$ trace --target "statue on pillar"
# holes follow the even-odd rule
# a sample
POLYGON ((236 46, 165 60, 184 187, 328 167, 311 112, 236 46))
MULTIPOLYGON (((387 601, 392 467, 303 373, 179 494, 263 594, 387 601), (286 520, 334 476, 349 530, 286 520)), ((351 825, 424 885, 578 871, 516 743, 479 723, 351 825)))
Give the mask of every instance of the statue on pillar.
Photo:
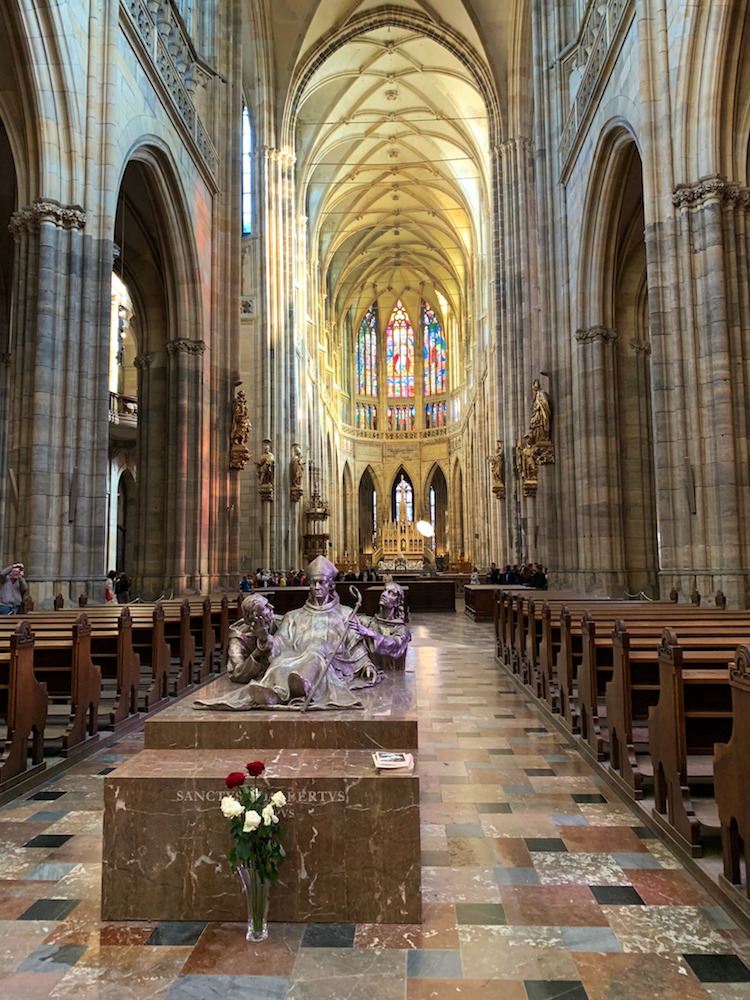
POLYGON ((294 503, 299 501, 303 494, 302 482, 303 476, 304 463, 301 457, 301 450, 299 444, 292 444, 292 456, 290 464, 290 500, 294 503))
POLYGON ((554 447, 551 440, 552 407, 549 394, 541 388, 539 380, 535 379, 532 387, 534 394, 530 423, 529 433, 536 450, 536 460, 539 465, 554 464, 554 447))
POLYGON ((240 470, 244 468, 251 457, 251 453, 247 447, 247 443, 251 427, 248 415, 247 403, 245 394, 241 389, 236 395, 232 404, 232 423, 230 433, 230 468, 240 470))
POLYGON ((529 497, 536 497, 538 482, 538 464, 536 450, 536 446, 533 441, 531 433, 527 433, 521 441, 520 437, 516 449, 516 468, 522 484, 523 495, 529 497))
POLYGON ((269 502, 273 500, 274 493, 275 471, 275 458, 271 450, 271 441, 268 439, 263 439, 263 450, 257 463, 258 479, 258 489, 261 500, 269 502))
POLYGON ((496 452, 488 458, 491 468, 493 484, 491 489, 498 500, 503 500, 505 496, 504 471, 504 447, 502 441, 498 440, 497 443, 496 452))

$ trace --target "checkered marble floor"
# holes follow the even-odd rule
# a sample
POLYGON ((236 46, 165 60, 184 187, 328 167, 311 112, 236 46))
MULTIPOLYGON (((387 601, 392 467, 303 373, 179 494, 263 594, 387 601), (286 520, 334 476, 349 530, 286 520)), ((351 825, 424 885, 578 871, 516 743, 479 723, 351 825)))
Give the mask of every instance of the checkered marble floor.
POLYGON ((682 1000, 750 1000, 750 940, 560 736, 547 728, 538 713, 493 661, 492 626, 472 623, 460 612, 415 616, 407 668, 416 675, 419 705, 424 918, 422 925, 327 925, 271 924, 269 940, 256 946, 245 942, 243 925, 226 923, 106 923, 100 919, 102 777, 142 746, 142 735, 130 736, 0 809, 0 1000, 85 1000, 407 1000, 645 1000, 678 997, 682 1000))

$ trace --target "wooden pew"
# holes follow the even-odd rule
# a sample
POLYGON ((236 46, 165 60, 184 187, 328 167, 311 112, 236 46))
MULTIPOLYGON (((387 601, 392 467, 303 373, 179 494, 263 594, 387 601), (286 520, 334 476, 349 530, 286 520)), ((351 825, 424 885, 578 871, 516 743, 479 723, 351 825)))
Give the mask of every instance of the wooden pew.
POLYGON ((670 835, 693 857, 702 857, 701 833, 703 829, 719 828, 715 804, 706 802, 706 797, 713 794, 713 751, 715 742, 726 742, 731 734, 732 711, 727 652, 723 650, 712 652, 683 650, 673 629, 665 629, 659 650, 660 682, 659 700, 649 713, 649 747, 654 773, 654 819, 668 825, 670 835), (696 795, 702 793, 702 816, 696 813, 696 795))
POLYGON ((736 650, 734 661, 730 666, 730 682, 732 699, 733 721, 731 737, 728 742, 715 744, 714 753, 714 775, 715 795, 721 831, 724 881, 734 887, 742 887, 741 857, 744 849, 745 857, 745 891, 750 897, 750 883, 747 866, 750 847, 750 754, 747 743, 750 732, 750 645, 742 644, 736 650))
POLYGON ((44 771, 44 732, 46 723, 48 700, 46 686, 36 679, 33 669, 34 636, 27 621, 21 621, 9 637, 7 648, 0 648, 0 702, 6 723, 5 739, 0 758, 0 789, 5 790, 32 775, 44 771))
MULTIPOLYGON (((36 678, 45 683, 50 701, 65 699, 60 740, 62 756, 66 757, 79 750, 89 741, 98 739, 98 713, 102 687, 100 668, 93 663, 91 655, 92 626, 85 615, 79 615, 70 627, 61 631, 42 628, 37 631, 34 648, 33 667, 36 678)), ((54 721, 53 707, 49 704, 45 742, 51 741, 54 721)))
MULTIPOLYGON (((611 770, 622 790, 640 800, 644 794, 644 783, 653 778, 648 747, 647 731, 649 710, 657 703, 659 695, 659 677, 658 644, 661 637, 646 636, 631 624, 618 619, 612 632, 613 676, 606 686, 606 718, 611 770)), ((724 620, 722 614, 715 612, 717 620, 703 625, 685 620, 680 624, 680 642, 684 649, 724 649, 728 660, 739 640, 750 632, 750 619, 747 626, 724 620)))
MULTIPOLYGON (((615 646, 613 637, 619 628, 619 636, 628 629, 628 648, 643 672, 646 663, 651 662, 652 668, 647 679, 641 676, 638 690, 643 690, 649 681, 659 689, 658 646, 665 626, 679 625, 681 646, 685 649, 712 649, 721 646, 731 652, 738 641, 750 635, 750 616, 742 612, 727 613, 714 610, 691 608, 681 612, 673 607, 655 606, 626 620, 619 617, 612 626, 608 618, 602 621, 587 612, 582 619, 582 656, 578 671, 578 704, 582 740, 586 741, 599 761, 605 758, 605 739, 602 717, 606 712, 606 690, 614 675, 615 646)), ((622 719, 622 711, 619 706, 613 705, 614 718, 622 719)), ((621 657, 618 667, 624 670, 626 662, 621 657)), ((609 738, 610 720, 607 714, 607 735, 609 738)), ((615 688, 609 701, 614 701, 615 688)), ((618 678, 619 683, 625 685, 624 679, 618 678)))

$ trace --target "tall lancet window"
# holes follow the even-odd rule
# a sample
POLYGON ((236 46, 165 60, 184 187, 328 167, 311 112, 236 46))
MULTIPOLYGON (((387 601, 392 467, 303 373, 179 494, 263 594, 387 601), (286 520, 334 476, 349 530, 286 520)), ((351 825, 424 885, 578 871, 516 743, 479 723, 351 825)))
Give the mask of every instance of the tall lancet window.
POLYGON ((427 301, 422 301, 422 310, 424 377, 424 395, 440 394, 446 392, 446 346, 442 327, 434 312, 427 301))
POLYGON ((242 148, 241 161, 242 167, 241 171, 242 181, 242 235, 251 235, 253 226, 252 173, 253 138, 249 110, 247 106, 243 106, 242 119, 242 148))
POLYGON ((414 366, 414 331, 408 315, 400 299, 394 308, 386 330, 386 351, 387 393, 388 397, 413 397, 415 393, 414 366))
POLYGON ((412 484, 402 475, 394 490, 394 503, 396 514, 396 519, 400 519, 403 511, 406 521, 410 523, 414 521, 414 512, 413 491, 412 484))
POLYGON ((357 337, 356 350, 357 393, 363 395, 374 396, 378 395, 377 360, 377 342, 378 326, 377 303, 373 302, 372 306, 367 311, 360 325, 357 337))

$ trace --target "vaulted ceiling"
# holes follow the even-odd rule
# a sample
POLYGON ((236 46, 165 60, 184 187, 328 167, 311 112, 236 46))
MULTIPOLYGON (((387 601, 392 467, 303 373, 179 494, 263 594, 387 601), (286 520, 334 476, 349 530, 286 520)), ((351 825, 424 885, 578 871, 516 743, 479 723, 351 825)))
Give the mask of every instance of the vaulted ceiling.
POLYGON ((317 266, 330 315, 361 314, 377 296, 393 300, 418 293, 436 303, 441 296, 457 317, 466 316, 468 296, 482 263, 492 252, 487 244, 492 212, 490 148, 506 118, 503 94, 509 93, 508 72, 522 0, 431 0, 410 0, 384 5, 369 0, 274 0, 268 23, 273 33, 276 121, 286 120, 295 155, 298 211, 307 216, 309 257, 317 266))

